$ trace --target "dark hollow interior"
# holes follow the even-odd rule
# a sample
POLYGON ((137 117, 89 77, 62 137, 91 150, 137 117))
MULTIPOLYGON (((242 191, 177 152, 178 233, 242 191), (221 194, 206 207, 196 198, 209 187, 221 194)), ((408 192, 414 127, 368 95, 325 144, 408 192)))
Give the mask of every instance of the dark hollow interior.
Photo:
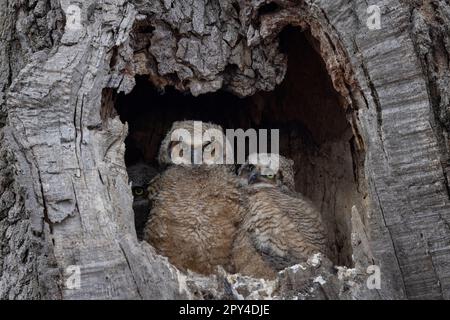
POLYGON ((136 77, 137 84, 129 95, 118 94, 115 100, 115 107, 122 121, 129 123, 129 134, 126 140, 126 151, 125 160, 127 167, 141 161, 157 167, 156 158, 160 143, 174 121, 187 119, 205 121, 220 124, 224 128, 236 129, 261 128, 268 129, 272 128, 280 130, 280 153, 293 159, 295 163, 296 190, 309 197, 321 211, 327 228, 329 245, 335 264, 351 266, 350 223, 352 205, 362 199, 358 191, 352 154, 353 134, 343 107, 339 104, 339 97, 333 86, 322 59, 310 43, 311 39, 298 29, 289 27, 280 34, 280 47, 288 56, 288 70, 285 79, 273 92, 260 92, 250 97, 240 98, 230 93, 223 91, 203 95, 196 97, 169 87, 163 92, 156 90, 146 77, 136 77))

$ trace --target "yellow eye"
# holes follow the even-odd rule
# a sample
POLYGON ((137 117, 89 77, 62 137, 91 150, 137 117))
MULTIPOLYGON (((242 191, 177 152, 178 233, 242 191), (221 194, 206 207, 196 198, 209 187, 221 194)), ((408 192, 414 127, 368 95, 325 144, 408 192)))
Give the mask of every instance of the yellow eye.
POLYGON ((136 196, 142 196, 144 193, 144 189, 140 187, 136 187, 131 191, 133 191, 133 195, 136 196))
POLYGON ((275 175, 271 174, 265 176, 269 179, 274 179, 275 177, 275 175))

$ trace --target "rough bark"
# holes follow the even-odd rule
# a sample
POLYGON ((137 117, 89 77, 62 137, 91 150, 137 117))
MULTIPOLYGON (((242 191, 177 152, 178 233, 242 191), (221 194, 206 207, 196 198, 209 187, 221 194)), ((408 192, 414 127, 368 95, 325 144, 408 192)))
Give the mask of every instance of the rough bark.
POLYGON ((348 210, 355 270, 338 278, 327 261, 317 270, 297 274, 299 267, 280 275, 275 288, 281 288, 275 297, 294 298, 450 298, 450 210, 448 173, 450 169, 448 133, 450 129, 449 40, 450 3, 444 0, 405 1, 387 0, 378 2, 382 10, 382 31, 369 30, 366 26, 367 2, 358 0, 273 1, 277 6, 267 6, 266 1, 198 0, 139 1, 113 0, 76 2, 82 8, 82 28, 74 31, 64 27, 69 0, 9 1, 0 3, 1 54, 0 59, 0 120, 1 126, 0 173, 0 298, 61 299, 87 298, 92 299, 124 298, 134 299, 254 297, 254 280, 236 281, 226 275, 208 278, 182 274, 148 245, 137 240, 133 221, 132 199, 124 162, 124 141, 128 130, 105 100, 105 88, 128 93, 134 87, 136 75, 147 75, 155 86, 173 85, 179 90, 198 95, 223 89, 240 96, 249 96, 260 90, 273 90, 285 77, 287 60, 278 47, 278 33, 289 23, 310 31, 311 41, 322 58, 353 132, 359 199, 348 210), (382 273, 382 290, 370 291, 364 287, 366 274, 355 280, 368 264, 380 265, 382 273), (65 271, 71 264, 81 266, 82 286, 78 291, 64 287, 65 271), (298 296, 309 285, 314 285, 320 294, 298 296), (346 277, 354 277, 352 291, 343 294, 346 277), (327 281, 314 281, 320 275, 327 281))

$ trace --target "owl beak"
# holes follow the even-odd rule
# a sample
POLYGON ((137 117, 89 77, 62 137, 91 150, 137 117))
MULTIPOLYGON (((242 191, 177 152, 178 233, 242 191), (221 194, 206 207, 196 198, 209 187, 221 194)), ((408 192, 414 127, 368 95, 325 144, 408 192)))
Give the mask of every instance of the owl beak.
POLYGON ((202 149, 197 147, 196 146, 193 150, 193 151, 191 154, 191 164, 202 164, 203 156, 202 149))
POLYGON ((259 173, 255 172, 251 172, 248 179, 248 184, 250 184, 254 183, 258 180, 259 176, 259 173))

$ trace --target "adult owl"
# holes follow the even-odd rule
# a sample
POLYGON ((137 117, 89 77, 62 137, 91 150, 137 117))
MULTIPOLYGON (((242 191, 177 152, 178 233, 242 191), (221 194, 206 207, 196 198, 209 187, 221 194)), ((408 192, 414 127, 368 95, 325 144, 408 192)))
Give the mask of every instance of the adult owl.
POLYGON ((128 166, 127 169, 128 176, 131 183, 131 186, 133 198, 133 208, 135 216, 135 226, 137 233, 138 239, 142 239, 143 234, 143 230, 149 214, 150 210, 150 202, 148 197, 148 193, 147 189, 151 181, 158 173, 157 169, 143 162, 138 162, 138 163, 128 166))
POLYGON ((153 180, 149 188, 150 197, 152 201, 152 208, 149 219, 145 228, 144 239, 152 245, 162 255, 168 257, 169 261, 181 270, 190 270, 203 274, 209 274, 215 271, 217 266, 221 266, 230 272, 234 272, 231 260, 231 252, 237 228, 244 211, 237 177, 227 165, 219 164, 219 159, 223 152, 220 140, 225 138, 221 127, 213 124, 190 121, 175 122, 163 141, 161 145, 158 159, 161 165, 167 166, 166 170, 153 180))
POLYGON ((325 233, 320 213, 310 201, 302 195, 294 191, 294 180, 293 161, 278 155, 259 154, 261 155, 251 155, 247 162, 239 171, 239 175, 247 201, 248 209, 240 227, 233 250, 233 260, 237 272, 247 275, 260 278, 273 279, 279 271, 289 266, 305 261, 314 253, 326 253, 326 242, 325 233))

